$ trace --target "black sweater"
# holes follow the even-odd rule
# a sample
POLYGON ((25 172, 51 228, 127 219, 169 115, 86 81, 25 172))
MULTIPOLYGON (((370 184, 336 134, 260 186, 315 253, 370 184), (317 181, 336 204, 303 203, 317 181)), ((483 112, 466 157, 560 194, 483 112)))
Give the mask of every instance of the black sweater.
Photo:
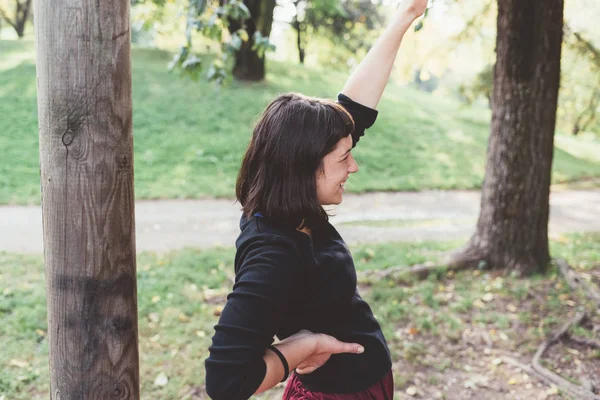
MULTIPOLYGON (((326 364, 310 374, 298 375, 303 384, 311 391, 331 393, 347 393, 365 390, 385 376, 391 367, 391 358, 384 336, 369 306, 359 295, 356 285, 356 272, 350 252, 335 228, 328 223, 312 231, 312 238, 297 230, 274 226, 268 219, 259 216, 249 219, 242 217, 240 223, 241 233, 236 242, 235 283, 216 326, 209 357, 206 361, 206 386, 209 396, 216 400, 249 399, 262 382, 267 371, 263 356, 267 347, 272 344, 274 335, 281 340, 303 329, 330 335, 342 341, 360 343, 366 349, 363 354, 333 354, 326 364)), ((377 111, 361 105, 340 94, 337 99, 354 117, 356 128, 353 137, 355 143, 374 122, 377 115, 377 111)))

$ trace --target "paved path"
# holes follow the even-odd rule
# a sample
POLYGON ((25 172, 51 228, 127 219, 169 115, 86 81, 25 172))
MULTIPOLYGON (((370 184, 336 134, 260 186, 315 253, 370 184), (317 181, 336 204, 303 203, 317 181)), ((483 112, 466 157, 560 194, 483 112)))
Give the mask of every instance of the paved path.
MULTIPOLYGON (((406 193, 374 193, 362 195, 345 195, 344 203, 335 210, 336 216, 330 219, 348 243, 395 241, 448 240, 468 238, 474 229, 479 207, 479 192, 469 191, 426 191, 406 193)), ((195 247, 232 246, 239 231, 239 205, 230 200, 162 200, 136 202, 136 234, 138 251, 150 250, 165 251, 190 246, 195 247)), ((567 190, 552 192, 550 234, 570 232, 600 231, 600 190, 567 190)), ((42 227, 40 206, 0 206, 0 251, 42 253, 42 227)))

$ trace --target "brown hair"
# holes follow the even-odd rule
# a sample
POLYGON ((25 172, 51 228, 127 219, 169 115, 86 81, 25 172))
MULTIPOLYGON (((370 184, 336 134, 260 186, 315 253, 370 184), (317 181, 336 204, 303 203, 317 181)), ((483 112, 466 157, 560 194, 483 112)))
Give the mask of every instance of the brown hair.
POLYGON ((295 227, 305 224, 311 226, 328 220, 328 216, 318 200, 316 185, 316 174, 323 169, 323 158, 334 149, 339 140, 351 134, 354 129, 354 122, 350 114, 340 105, 330 100, 314 98, 294 93, 288 93, 278 97, 268 105, 256 125, 238 175, 236 186, 236 194, 246 217, 250 217, 259 212, 275 223, 295 227))

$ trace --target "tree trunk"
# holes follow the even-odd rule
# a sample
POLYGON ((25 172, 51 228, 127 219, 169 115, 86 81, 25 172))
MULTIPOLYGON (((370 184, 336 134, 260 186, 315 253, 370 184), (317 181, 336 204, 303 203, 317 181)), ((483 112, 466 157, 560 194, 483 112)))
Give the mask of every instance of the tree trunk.
POLYGON ((139 359, 138 354, 133 171, 132 94, 129 19, 129 0, 47 0, 34 2, 36 19, 35 28, 42 201, 50 357, 50 398, 55 399, 139 399, 139 359))
POLYGON ((483 262, 487 268, 504 268, 526 274, 545 270, 549 261, 548 236, 549 197, 554 134, 559 83, 563 12, 563 0, 498 0, 497 38, 496 47, 497 59, 494 72, 494 85, 492 97, 492 118, 480 212, 475 233, 463 251, 456 255, 453 263, 477 265, 483 262))
POLYGON ((23 3, 20 2, 20 0, 16 0, 17 2, 17 11, 15 21, 15 29, 17 33, 19 39, 24 37, 25 24, 26 24, 31 6, 31 0, 27 0, 23 3))
POLYGON ((297 34, 297 47, 300 64, 304 64, 305 54, 306 29, 306 24, 299 21, 295 18, 292 23, 292 25, 297 34), (301 35, 304 31, 304 37, 301 35))
POLYGON ((251 17, 247 22, 247 29, 250 39, 242 44, 240 50, 236 52, 235 61, 233 72, 234 77, 240 80, 253 81, 259 81, 265 78, 265 58, 257 56, 259 55, 251 49, 254 44, 253 36, 256 31, 260 31, 263 36, 270 36, 273 19, 273 12, 276 2, 275 0, 245 0, 244 3, 250 11, 251 17))

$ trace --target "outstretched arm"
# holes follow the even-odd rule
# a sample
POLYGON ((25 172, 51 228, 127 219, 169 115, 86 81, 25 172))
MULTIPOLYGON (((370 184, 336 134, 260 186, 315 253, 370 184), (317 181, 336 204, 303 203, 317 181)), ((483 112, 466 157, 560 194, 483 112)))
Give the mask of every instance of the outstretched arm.
POLYGON ((428 0, 404 0, 396 12, 388 26, 350 77, 343 88, 342 93, 349 97, 354 101, 371 108, 376 108, 390 75, 393 64, 403 37, 414 20, 424 13, 428 0))

